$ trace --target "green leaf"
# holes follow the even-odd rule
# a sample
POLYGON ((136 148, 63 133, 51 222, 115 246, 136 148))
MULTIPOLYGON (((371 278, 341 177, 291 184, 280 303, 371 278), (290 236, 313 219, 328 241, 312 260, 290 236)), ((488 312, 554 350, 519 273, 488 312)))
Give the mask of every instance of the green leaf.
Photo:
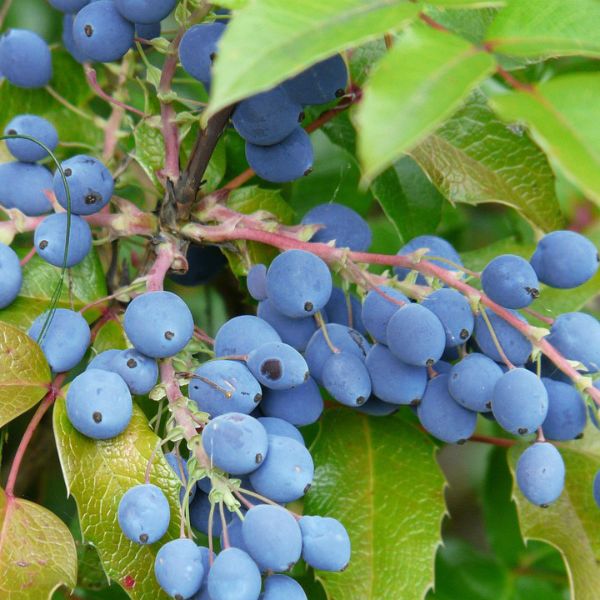
MULTIPOLYGON (((600 584, 600 512, 594 501, 592 490, 593 479, 600 466, 600 440, 597 431, 591 425, 583 439, 558 445, 566 466, 566 477, 565 488, 559 500, 545 509, 533 505, 526 500, 515 483, 513 492, 517 506, 522 535, 526 540, 531 539, 544 541, 556 547, 562 555, 569 575, 572 597, 578 600, 597 600, 600 584)), ((517 459, 526 446, 520 444, 510 449, 508 454, 510 468, 514 475, 517 459)))
POLYGON ((202 187, 203 193, 215 191, 224 177, 226 169, 226 152, 225 143, 222 138, 217 144, 208 164, 204 176, 205 182, 202 187))
POLYGON ((332 54, 402 27, 418 14, 420 8, 415 4, 400 0, 334 0, 307 3, 300 0, 256 0, 236 13, 220 43, 218 56, 215 65, 211 94, 211 101, 203 117, 207 118, 222 108, 258 92, 268 89, 332 54))
POLYGON ((260 211, 265 211, 272 214, 276 219, 285 224, 291 224, 294 219, 294 212, 281 196, 279 190, 258 188, 258 186, 248 186, 235 190, 233 190, 229 196, 227 202, 228 207, 244 214, 251 214, 260 211))
POLYGON ((536 86, 529 91, 520 91, 497 96, 490 100, 492 106, 502 118, 510 122, 518 121, 526 123, 534 139, 551 158, 561 167, 566 177, 588 194, 591 199, 600 205, 600 105, 597 101, 600 90, 600 73, 575 73, 562 76, 536 86))
POLYGON ((127 341, 123 327, 119 321, 111 319, 100 327, 96 334, 92 347, 95 354, 98 354, 104 351, 112 349, 127 349, 127 341))
POLYGON ((474 88, 492 72, 495 62, 492 56, 455 35, 429 28, 420 23, 400 35, 393 47, 379 63, 364 88, 364 96, 355 113, 355 121, 358 131, 358 152, 366 178, 372 179, 404 153, 410 150, 454 111, 468 94, 474 88))
POLYGON ((525 0, 510 0, 506 8, 501 11, 487 32, 487 44, 495 51, 517 56, 549 57, 555 56, 582 55, 596 57, 600 57, 600 40, 597 35, 600 25, 600 4, 595 0, 525 0))
POLYGON ((140 165, 156 187, 159 185, 155 172, 163 168, 165 160, 165 152, 163 139, 160 130, 143 121, 134 129, 135 151, 133 157, 140 165))
POLYGON ((471 8, 475 9, 480 8, 504 6, 508 0, 426 0, 427 4, 429 4, 446 8, 471 8))
POLYGON ((50 369, 40 348, 29 336, 16 327, 0 322, 0 427, 30 409, 46 394, 51 378, 50 369))
POLYGON ((0 596, 5 600, 44 600, 50 598, 53 591, 62 585, 74 588, 77 580, 77 560, 75 543, 67 527, 57 516, 40 506, 24 499, 9 497, 0 488, 0 522, 2 526, 0 532, 0 596))
POLYGON ((411 154, 435 184, 450 201, 477 204, 485 202, 496 202, 512 206, 531 222, 543 230, 553 230, 561 227, 563 220, 555 191, 554 175, 543 152, 525 135, 508 127, 494 115, 482 94, 475 92, 464 106, 440 128, 412 150, 411 154))
MULTIPOLYGON (((50 300, 59 281, 61 270, 51 265, 36 255, 23 267, 23 283, 19 295, 13 303, 6 308, 0 311, 0 321, 7 322, 25 330, 29 328, 34 319, 49 308, 50 300)), ((70 269, 70 285, 68 275, 65 282, 56 308, 71 308, 75 310, 79 310, 89 303, 106 296, 107 291, 104 273, 99 258, 93 250, 82 262, 70 269)), ((93 308, 85 312, 85 316, 90 322, 100 315, 98 308, 93 308)))
POLYGON ((412 425, 397 418, 373 418, 342 409, 326 411, 320 422, 320 432, 311 450, 315 464, 314 483, 305 500, 304 513, 335 516, 347 527, 352 543, 352 559, 347 570, 342 573, 318 572, 318 576, 330 597, 339 600, 361 599, 368 600, 388 599, 420 600, 432 584, 435 551, 441 540, 441 523, 445 510, 443 493, 444 479, 436 462, 434 445, 429 438, 412 425))
POLYGON ((67 417, 64 398, 59 398, 55 404, 53 417, 55 438, 67 488, 74 497, 77 503, 84 540, 93 544, 97 549, 108 576, 121 585, 134 600, 150 598, 166 600, 167 595, 161 591, 154 577, 154 560, 159 547, 170 539, 179 538, 179 481, 160 452, 156 456, 150 474, 150 481, 159 486, 168 498, 171 506, 171 524, 167 534, 161 541, 149 546, 142 546, 129 541, 122 533, 117 520, 118 505, 122 496, 130 487, 144 482, 144 475, 148 461, 159 440, 149 427, 146 419, 141 410, 135 405, 132 419, 126 431, 117 437, 106 441, 96 441, 82 435, 75 430, 67 417))
POLYGON ((441 210, 444 199, 437 189, 433 186, 416 163, 409 157, 404 157, 376 178, 371 185, 371 190, 387 216, 404 240, 409 240, 419 235, 435 231, 441 219, 441 210))

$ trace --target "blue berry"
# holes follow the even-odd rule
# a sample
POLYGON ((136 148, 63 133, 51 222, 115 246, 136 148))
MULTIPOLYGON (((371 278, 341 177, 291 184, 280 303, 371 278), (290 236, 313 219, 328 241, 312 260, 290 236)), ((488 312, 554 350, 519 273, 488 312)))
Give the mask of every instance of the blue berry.
POLYGON ((321 224, 325 226, 318 230, 311 238, 311 242, 327 243, 335 240, 335 245, 340 248, 347 247, 354 251, 361 252, 367 251, 371 244, 372 236, 370 226, 356 211, 346 206, 331 202, 332 203, 321 204, 313 208, 306 213, 301 222, 303 224, 321 224))
POLYGON ((204 449, 215 466, 233 475, 241 475, 249 473, 258 468, 265 458, 268 448, 268 440, 266 431, 259 421, 248 415, 240 413, 227 413, 211 420, 203 430, 202 441, 204 449))
POLYGON ((263 264, 255 264, 249 269, 247 276, 247 287, 250 294, 256 301, 262 301, 267 298, 266 279, 267 267, 263 264))
POLYGON ((84 7, 77 13, 73 25, 73 36, 76 44, 81 51, 91 59, 100 62, 109 62, 116 61, 123 57, 131 47, 134 41, 134 25, 123 17, 112 0, 100 0, 91 3, 84 7))
POLYGON ((226 29, 223 23, 215 22, 213 23, 205 23, 193 26, 187 30, 182 38, 179 48, 179 56, 182 67, 191 76, 208 86, 211 80, 211 70, 213 59, 218 50, 218 41, 226 29))
POLYGON ((67 213, 55 213, 47 217, 39 224, 34 233, 34 242, 38 255, 47 262, 58 267, 72 267, 80 263, 90 253, 92 245, 92 235, 88 223, 76 215, 71 215, 70 222, 67 257, 65 263, 65 251, 67 232, 68 217, 67 213))
POLYGON ((582 396, 573 385, 543 377, 542 382, 548 395, 548 411, 542 426, 545 437, 550 440, 565 441, 575 439, 583 433, 587 419, 586 405, 582 396))
POLYGON ((325 313, 329 322, 341 324, 356 329, 363 335, 367 335, 367 331, 362 320, 362 306, 360 301, 354 294, 350 293, 347 296, 342 289, 334 286, 329 300, 325 307, 325 313))
MULTIPOLYGON (((77 155, 61 163, 69 188, 71 199, 71 210, 74 214, 87 215, 99 212, 111 199, 114 187, 114 182, 110 172, 98 159, 85 155, 77 155)), ((54 192, 59 203, 63 208, 67 209, 67 198, 60 171, 58 170, 54 173, 53 186, 54 192)))
POLYGON ((96 369, 109 371, 113 371, 112 364, 113 359, 123 351, 116 349, 110 349, 97 354, 88 364, 86 369, 96 369))
POLYGON ((204 363, 194 371, 194 376, 189 383, 189 397, 195 401, 200 410, 208 413, 213 417, 229 412, 251 413, 262 399, 262 393, 261 386, 249 370, 242 362, 229 360, 215 360, 204 363))
POLYGON ((294 318, 289 317, 278 311, 269 299, 265 299, 259 303, 257 313, 258 317, 269 323, 278 333, 282 341, 301 352, 305 350, 309 340, 317 328, 317 323, 313 317, 294 318))
POLYGON ((262 319, 249 315, 241 315, 233 318, 227 321, 218 331, 215 337, 214 349, 216 357, 220 357, 246 355, 264 343, 275 342, 281 341, 280 336, 271 325, 262 319))
POLYGON ((247 366, 254 376, 262 385, 272 389, 288 389, 302 384, 309 376, 308 366, 303 356, 291 346, 280 342, 270 342, 262 345, 248 354, 247 361, 247 366))
POLYGON ((447 288, 442 288, 433 292, 423 300, 422 305, 428 309, 436 315, 444 328, 446 339, 446 347, 451 348, 463 344, 471 337, 474 327, 474 317, 468 301, 462 294, 455 290, 447 288))
POLYGON ((268 182, 281 183, 290 182, 310 173, 313 165, 314 155, 311 140, 305 130, 298 125, 292 133, 278 143, 270 146, 262 146, 246 142, 246 156, 248 163, 258 176, 268 182))
POLYGON ((67 13, 76 13, 80 10, 91 1, 89 0, 49 0, 49 2, 53 7, 62 12, 67 13))
POLYGON ((260 494, 276 502, 285 503, 294 501, 302 497, 311 486, 314 473, 314 465, 310 453, 303 444, 291 438, 278 435, 269 435, 267 456, 259 468, 250 474, 250 482, 253 488, 260 494))
POLYGON ((67 13, 63 15, 62 26, 62 34, 61 38, 63 46, 76 62, 83 63, 89 61, 89 57, 81 50, 79 48, 74 39, 73 31, 73 27, 75 16, 76 15, 67 13))
MULTIPOLYGON (((243 538, 242 527, 244 522, 234 513, 231 520, 227 525, 227 530, 230 546, 247 552, 243 538)), ((225 548, 223 532, 221 533, 221 547, 225 548)), ((243 484, 242 487, 246 487, 243 484)))
POLYGON ((28 216, 37 216, 50 212, 52 207, 45 193, 52 190, 52 173, 43 165, 19 162, 0 163, 0 203, 6 208, 17 208, 28 216))
MULTIPOLYGON (((430 257, 440 257, 462 266, 462 262, 456 250, 445 240, 439 237, 430 235, 423 235, 414 238, 400 249, 397 254, 402 255, 409 254, 421 249, 428 248, 429 250, 424 254, 425 258, 430 257)), ((400 280, 404 279, 410 273, 410 269, 402 267, 395 267, 394 271, 400 280)), ((445 262, 432 260, 432 263, 442 267, 447 270, 456 271, 457 269, 445 262)), ((424 276, 419 274, 416 281, 419 284, 426 285, 426 280, 424 276)))
POLYGON ((124 18, 135 23, 148 24, 159 22, 166 18, 176 6, 178 0, 114 0, 116 7, 124 18))
POLYGON ((362 310, 362 320, 366 329, 373 338, 378 342, 383 344, 387 344, 387 328, 389 321, 399 308, 404 305, 411 303, 405 295, 393 288, 386 286, 380 286, 368 293, 363 303, 362 310))
POLYGON ((552 345, 567 359, 581 362, 590 373, 600 371, 600 324, 596 318, 585 313, 576 312, 562 314, 557 317, 546 339, 552 345))
POLYGON ((0 287, 0 309, 4 308, 11 304, 16 298, 20 291, 22 283, 22 272, 20 262, 16 253, 8 246, 0 242, 0 280, 2 284, 0 287))
MULTIPOLYGON (((190 504, 189 508, 190 522, 193 527, 206 535, 209 535, 209 516, 211 508, 211 503, 208 496, 204 493, 198 490, 190 504)), ((212 534, 213 538, 221 535, 222 531, 222 523, 219 512, 218 505, 213 513, 212 534)))
POLYGON ((265 579, 264 586, 264 591, 259 600, 307 600, 306 594, 300 584, 292 578, 285 575, 278 574, 274 574, 265 579))
POLYGON ((407 304, 397 310, 388 323, 387 332, 388 347, 395 356, 407 364, 418 366, 433 366, 442 356, 446 342, 446 334, 441 322, 435 314, 422 305, 418 304, 407 304))
POLYGON ((491 411, 493 391, 496 384, 503 374, 502 369, 493 361, 485 355, 478 353, 473 353, 468 355, 451 368, 448 386, 449 391, 456 402, 470 410, 480 412, 491 411))
MULTIPOLYGON (((183 503, 186 491, 189 481, 189 473, 188 462, 174 452, 172 451, 164 455, 167 462, 182 484, 179 495, 180 503, 183 503)), ((190 488, 189 497, 190 502, 194 499, 196 492, 196 487, 195 485, 190 488)))
POLYGON ((32 31, 21 29, 10 29, 0 37, 0 72, 13 85, 24 88, 41 88, 48 84, 52 76, 52 64, 50 50, 47 43, 37 34, 32 31))
MULTIPOLYGON (((41 341, 41 348, 52 370, 57 373, 69 371, 81 361, 90 343, 91 335, 89 327, 86 321, 80 313, 67 309, 59 308, 54 310, 49 324, 41 341)), ((37 342, 48 316, 46 311, 36 318, 30 327, 27 335, 37 342)))
MULTIPOLYGON (((488 309, 484 309, 486 313, 500 345, 509 361, 517 366, 522 366, 527 362, 528 358, 532 351, 532 344, 524 335, 503 319, 488 309)), ((504 362, 495 344, 487 324, 481 313, 476 315, 475 320, 475 324, 474 337, 480 350, 486 355, 497 362, 504 362)), ((527 322, 525 318, 514 310, 507 309, 516 317, 525 323, 527 322)))
POLYGON ((449 375, 453 366, 453 365, 443 360, 440 360, 434 364, 432 369, 432 373, 428 373, 429 378, 433 378, 438 374, 444 374, 449 375))
POLYGON ((303 115, 301 105, 291 99, 281 85, 243 100, 236 107, 232 117, 232 123, 237 131, 247 142, 263 146, 268 146, 279 143, 294 131, 303 115))
POLYGON ((254 559, 261 570, 286 571, 297 562, 301 555, 302 549, 302 535, 298 524, 293 516, 284 508, 271 505, 258 505, 250 509, 246 514, 242 527, 244 542, 250 555, 254 559))
POLYGON ((211 567, 211 554, 213 563, 216 557, 214 553, 210 551, 207 547, 199 546, 202 556, 202 561, 204 572, 204 577, 200 589, 192 596, 190 600, 211 600, 208 590, 208 574, 211 567))
POLYGON ((204 245, 190 244, 187 251, 186 257, 188 264, 188 270, 184 274, 174 273, 169 274, 170 279, 180 285, 187 286, 195 286, 209 282, 222 270, 226 263, 226 258, 218 247, 213 245, 204 245))
MULTIPOLYGON (((58 144, 58 134, 54 126, 47 120, 41 117, 35 115, 23 114, 15 117, 5 126, 4 135, 27 135, 36 139, 53 151, 58 144)), ((27 162, 34 162, 45 158, 48 154, 45 149, 34 142, 23 139, 7 139, 6 144, 10 152, 17 160, 27 162)))
POLYGON ((329 571, 342 571, 349 563, 351 552, 351 543, 347 532, 343 525, 337 520, 329 517, 311 516, 304 516, 298 521, 302 533, 303 547, 302 555, 307 564, 317 569, 329 571))
POLYGON ((353 407, 363 405, 371 395, 371 380, 365 362, 354 354, 347 352, 339 352, 331 355, 325 362, 323 366, 322 377, 323 385, 334 399, 342 404, 353 407))
POLYGON ((580 234, 572 231, 555 231, 546 235, 539 241, 536 249, 531 259, 531 263, 540 281, 552 287, 564 289, 574 288, 588 281, 596 272, 600 263, 598 251, 592 242, 580 234))
POLYGON ((170 509, 168 501, 161 489, 155 485, 148 483, 130 488, 121 498, 118 509, 118 519, 119 525, 125 536, 130 540, 143 545, 156 543, 166 533, 170 520, 170 509))
POLYGON ((600 471, 598 471, 595 476, 594 478, 593 487, 593 493, 594 499, 598 507, 600 507, 600 471))
MULTIPOLYGON (((339 324, 331 323, 325 326, 329 338, 334 346, 342 352, 347 352, 352 353, 364 361, 371 346, 363 336, 357 331, 339 324)), ((307 346, 305 356, 309 369, 310 373, 318 383, 322 383, 323 366, 325 362, 331 355, 332 351, 326 341, 322 330, 320 329, 314 333, 307 346)))
POLYGON ((497 422, 506 430, 514 434, 523 435, 535 432, 545 419, 548 409, 548 395, 542 382, 535 374, 523 368, 515 368, 503 374, 495 385, 492 398, 492 411, 497 422))
POLYGON ((517 483, 521 491, 528 500, 534 504, 545 507, 554 502, 561 494, 564 487, 565 467, 563 460, 558 450, 551 444, 547 442, 536 442, 527 448, 519 457, 516 468, 517 483))
POLYGON ((384 344, 375 344, 368 353, 366 360, 366 365, 371 379, 373 395, 385 402, 398 405, 417 404, 423 396, 427 383, 427 368, 405 364, 393 355, 384 344))
POLYGON ((112 365, 112 370, 120 375, 127 384, 132 394, 143 395, 148 394, 156 384, 158 379, 158 366, 156 360, 145 355, 134 349, 129 349, 121 352, 113 359, 112 365))
POLYGON ((481 280, 483 289, 490 299, 504 307, 516 309, 528 306, 533 300, 539 296, 539 284, 537 276, 531 265, 524 258, 511 254, 496 256, 484 269, 481 275, 481 280))
POLYGON ((312 66, 284 83, 284 86, 292 98, 303 105, 328 103, 344 94, 348 81, 348 71, 343 58, 339 53, 312 66))
POLYGON ((265 416, 283 419, 296 426, 303 426, 311 424, 317 421, 323 410, 324 403, 319 389, 314 379, 310 376, 303 384, 287 390, 266 390, 260 407, 262 412, 265 416))
POLYGON ((174 293, 165 291, 155 291, 145 293, 133 299, 125 311, 124 328, 129 339, 138 350, 147 356, 155 358, 163 358, 175 355, 184 348, 193 336, 194 326, 193 317, 185 302, 174 293))
POLYGON ((455 401, 448 391, 448 375, 439 375, 428 382, 425 393, 417 409, 418 418, 425 429, 431 434, 437 438, 448 443, 462 443, 472 435, 475 429, 477 417, 477 413, 466 409, 455 401))
POLYGON ((173 598, 189 598, 199 590, 205 575, 203 563, 203 554, 200 548, 191 539, 179 538, 168 542, 159 549, 155 561, 155 576, 162 589, 173 598))
POLYGON ((287 421, 276 417, 259 417, 258 420, 263 426, 270 437, 272 435, 286 437, 292 439, 303 445, 305 445, 304 439, 300 431, 293 425, 287 421))
POLYGON ((67 415, 74 428, 84 435, 93 439, 108 439, 117 436, 127 428, 132 415, 132 399, 128 387, 121 377, 115 373, 94 369, 90 369, 77 376, 71 384, 68 390, 66 400, 67 415))
POLYGON ((399 406, 396 404, 392 404, 381 400, 374 396, 372 396, 365 403, 360 406, 354 407, 355 411, 371 416, 378 417, 391 415, 399 410, 399 406))
MULTIPOLYGON (((151 40, 155 38, 160 37, 161 33, 161 22, 152 22, 150 23, 135 23, 135 36, 144 40, 151 40)), ((141 45, 146 46, 146 43, 141 45)))
POLYGON ((207 584, 210 600, 257 600, 261 587, 261 578, 259 570, 252 558, 243 550, 236 548, 229 548, 220 552, 216 558, 208 574, 207 584))

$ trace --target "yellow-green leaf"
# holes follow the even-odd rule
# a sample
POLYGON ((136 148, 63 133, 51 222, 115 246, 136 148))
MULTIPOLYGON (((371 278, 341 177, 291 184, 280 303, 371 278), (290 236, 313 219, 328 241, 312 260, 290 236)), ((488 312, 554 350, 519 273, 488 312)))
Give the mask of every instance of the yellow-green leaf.
POLYGON ((8 496, 0 488, 0 597, 4 600, 45 600, 50 598, 53 591, 63 584, 73 589, 77 580, 77 559, 75 543, 69 530, 59 518, 43 507, 23 499, 8 496))
POLYGON ((0 322, 0 427, 25 412, 37 403, 46 394, 51 378, 50 369, 40 347, 25 333, 16 327, 0 322))

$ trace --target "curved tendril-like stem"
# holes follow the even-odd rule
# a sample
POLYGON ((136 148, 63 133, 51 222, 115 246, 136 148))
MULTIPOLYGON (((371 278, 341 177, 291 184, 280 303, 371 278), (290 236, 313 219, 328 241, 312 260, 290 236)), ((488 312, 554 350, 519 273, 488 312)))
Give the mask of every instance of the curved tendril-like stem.
POLYGON ((498 338, 487 313, 485 309, 481 310, 481 315, 486 324, 493 342, 501 358, 506 365, 510 369, 516 368, 508 358, 498 338))
POLYGON ((223 539, 223 545, 226 550, 230 547, 230 543, 228 529, 224 511, 223 501, 221 500, 219 503, 219 511, 222 525, 223 539))
POLYGON ((320 311, 317 311, 314 315, 315 320, 317 323, 323 334, 325 341, 331 352, 335 354, 340 353, 340 350, 333 343, 330 337, 323 317, 320 311))
POLYGON ((214 516, 215 504, 211 502, 208 519, 208 536, 209 558, 209 563, 212 567, 213 561, 213 530, 214 516))

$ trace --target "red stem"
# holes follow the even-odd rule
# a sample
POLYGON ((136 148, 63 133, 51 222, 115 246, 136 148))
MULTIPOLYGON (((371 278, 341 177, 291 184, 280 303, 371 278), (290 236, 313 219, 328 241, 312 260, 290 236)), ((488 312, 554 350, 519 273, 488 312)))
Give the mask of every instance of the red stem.
POLYGON ((505 447, 509 448, 517 444, 517 440, 504 438, 486 436, 482 435, 475 434, 470 437, 469 441, 489 444, 501 447, 505 447))
POLYGON ((86 67, 85 72, 87 80, 90 86, 99 97, 111 104, 124 110, 128 111, 145 119, 148 115, 138 109, 120 101, 107 94, 100 86, 97 81, 96 71, 90 67, 86 67))
POLYGON ((25 266, 33 257, 36 253, 36 248, 34 245, 29 251, 20 261, 20 263, 21 267, 25 266))

